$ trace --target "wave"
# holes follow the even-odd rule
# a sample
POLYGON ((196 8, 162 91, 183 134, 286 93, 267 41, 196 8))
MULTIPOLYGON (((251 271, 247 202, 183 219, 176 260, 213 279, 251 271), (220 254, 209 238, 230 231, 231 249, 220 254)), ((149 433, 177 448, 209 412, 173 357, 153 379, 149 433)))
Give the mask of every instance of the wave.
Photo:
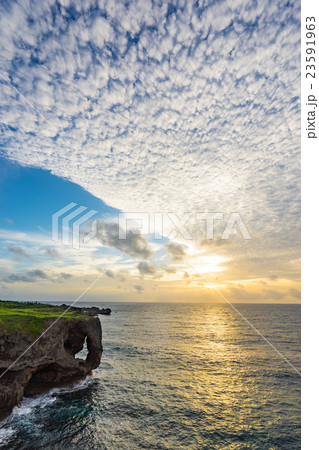
POLYGON ((69 386, 51 389, 49 392, 52 395, 56 394, 57 395, 61 394, 74 392, 85 389, 90 386, 94 383, 94 379, 92 377, 88 377, 83 380, 69 386))
MULTIPOLYGON (((34 409, 40 408, 44 408, 54 403, 57 399, 59 395, 74 392, 85 389, 93 384, 94 380, 89 377, 82 381, 65 387, 53 388, 46 393, 38 395, 34 397, 25 397, 22 401, 20 405, 15 407, 4 425, 12 420, 17 416, 27 416, 31 414, 34 409)), ((0 431, 5 431, 7 432, 10 428, 2 428, 0 431)), ((1 441, 1 434, 0 436, 0 443, 1 441)))
MULTIPOLYGON (((60 395, 74 392, 86 389, 95 382, 92 377, 87 377, 87 378, 75 384, 64 387, 54 388, 46 393, 38 395, 34 397, 25 397, 22 401, 20 405, 15 407, 9 417, 2 423, 2 427, 0 429, 0 447, 9 443, 14 434, 16 434, 23 423, 26 425, 33 422, 32 413, 39 410, 39 408, 45 408, 55 403, 60 395)), ((33 428, 38 428, 34 425, 33 423, 33 428)))
POLYGON ((9 439, 15 432, 16 431, 12 428, 0 428, 0 444, 2 444, 6 443, 9 439))

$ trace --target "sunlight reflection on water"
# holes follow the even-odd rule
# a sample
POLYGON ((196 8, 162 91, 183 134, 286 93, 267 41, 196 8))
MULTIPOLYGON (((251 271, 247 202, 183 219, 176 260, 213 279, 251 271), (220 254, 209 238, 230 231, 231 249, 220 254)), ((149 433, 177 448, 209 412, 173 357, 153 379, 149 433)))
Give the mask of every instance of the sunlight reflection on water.
MULTIPOLYGON (((7 427, 8 435, 3 440, 3 448, 37 448, 48 445, 52 448, 112 448, 127 449, 146 448, 159 449, 172 448, 207 449, 272 448, 289 449, 300 448, 300 376, 269 346, 227 305, 127 304, 113 304, 112 316, 101 316, 104 344, 102 364, 94 373, 93 381, 84 389, 75 392, 53 393, 55 401, 42 408, 33 407, 26 420, 20 415, 13 415, 1 431, 0 440, 7 427)), ((239 310, 300 370, 300 307, 296 305, 238 305, 239 310)))

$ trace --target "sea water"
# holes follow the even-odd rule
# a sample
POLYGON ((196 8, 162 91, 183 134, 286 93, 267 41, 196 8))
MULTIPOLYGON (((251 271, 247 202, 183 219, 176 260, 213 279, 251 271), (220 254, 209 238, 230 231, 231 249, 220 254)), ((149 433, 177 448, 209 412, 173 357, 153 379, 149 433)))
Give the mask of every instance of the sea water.
POLYGON ((100 303, 100 307, 112 307, 112 316, 101 316, 104 350, 100 367, 94 371, 93 376, 71 388, 55 389, 41 396, 24 400, 20 408, 15 408, 8 420, 0 425, 0 447, 6 449, 207 449, 300 449, 300 374, 300 305, 263 305, 247 304, 235 305, 242 315, 290 362, 291 366, 235 311, 228 304, 120 304, 100 303))

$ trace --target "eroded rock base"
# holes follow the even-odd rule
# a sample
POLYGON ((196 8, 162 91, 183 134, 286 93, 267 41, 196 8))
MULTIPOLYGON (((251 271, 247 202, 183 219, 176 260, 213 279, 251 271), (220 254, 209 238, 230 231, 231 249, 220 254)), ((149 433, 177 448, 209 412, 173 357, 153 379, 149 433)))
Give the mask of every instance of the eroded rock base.
POLYGON ((67 385, 83 379, 94 369, 99 366, 102 352, 102 340, 101 325, 98 317, 91 317, 85 320, 69 320, 62 318, 58 321, 36 342, 37 336, 26 336, 16 333, 0 336, 0 371, 3 375, 0 379, 0 420, 6 418, 15 406, 19 405, 23 397, 45 392, 53 388, 67 385), (82 349, 86 341, 88 352, 85 360, 74 357, 82 349))

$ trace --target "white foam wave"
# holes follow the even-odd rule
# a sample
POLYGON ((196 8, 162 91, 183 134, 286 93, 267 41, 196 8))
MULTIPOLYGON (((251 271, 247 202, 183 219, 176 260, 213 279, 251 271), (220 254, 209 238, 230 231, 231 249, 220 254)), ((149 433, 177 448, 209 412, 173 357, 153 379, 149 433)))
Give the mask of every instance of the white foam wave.
POLYGON ((55 395, 66 393, 74 392, 85 389, 94 383, 94 381, 92 377, 88 377, 82 381, 70 386, 58 388, 54 388, 49 392, 52 394, 57 394, 55 395))
POLYGON ((5 443, 14 433, 16 431, 12 428, 0 428, 0 444, 5 443))
MULTIPOLYGON (((67 387, 55 388, 44 394, 41 394, 35 397, 28 398, 24 398, 21 403, 20 406, 16 406, 13 410, 9 420, 14 418, 16 416, 28 416, 36 409, 40 408, 44 408, 56 401, 59 395, 66 393, 74 392, 85 389, 95 381, 89 377, 82 381, 67 387)), ((6 432, 9 429, 5 429, 6 432)))
POLYGON ((55 402, 56 400, 56 396, 52 395, 52 391, 48 392, 50 393, 42 394, 40 395, 35 397, 29 398, 24 398, 21 403, 21 405, 14 408, 12 414, 12 416, 21 416, 30 414, 35 408, 43 408, 55 402))

